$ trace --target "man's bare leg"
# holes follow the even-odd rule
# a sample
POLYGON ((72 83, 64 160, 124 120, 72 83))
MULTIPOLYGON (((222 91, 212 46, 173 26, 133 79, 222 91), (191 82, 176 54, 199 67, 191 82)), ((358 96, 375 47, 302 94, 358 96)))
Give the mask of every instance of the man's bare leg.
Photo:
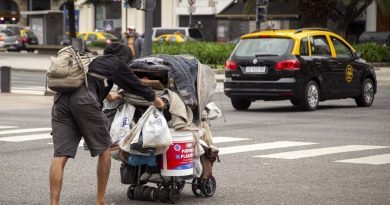
POLYGON ((109 148, 99 155, 99 157, 97 167, 97 181, 98 183, 97 190, 96 205, 104 205, 108 204, 105 201, 104 197, 108 180, 111 166, 111 155, 110 148, 109 148))
POLYGON ((64 168, 68 159, 67 155, 62 157, 53 157, 49 173, 50 187, 50 193, 51 205, 59 205, 60 192, 61 192, 63 176, 64 168))

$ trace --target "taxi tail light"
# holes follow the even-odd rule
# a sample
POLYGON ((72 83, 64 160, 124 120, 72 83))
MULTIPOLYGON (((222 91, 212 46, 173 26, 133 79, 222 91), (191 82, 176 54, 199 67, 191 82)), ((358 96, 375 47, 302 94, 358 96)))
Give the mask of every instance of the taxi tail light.
POLYGON ((228 60, 230 61, 226 61, 225 66, 225 70, 228 71, 233 71, 237 70, 237 63, 234 61, 228 60))
POLYGON ((21 37, 21 41, 24 43, 27 43, 28 42, 28 38, 23 37, 22 39, 21 37))
POLYGON ((4 41, 4 39, 3 35, 0 35, 0 41, 4 41))
POLYGON ((286 61, 277 62, 274 67, 276 71, 293 71, 300 70, 300 62, 297 60, 284 60, 286 61))

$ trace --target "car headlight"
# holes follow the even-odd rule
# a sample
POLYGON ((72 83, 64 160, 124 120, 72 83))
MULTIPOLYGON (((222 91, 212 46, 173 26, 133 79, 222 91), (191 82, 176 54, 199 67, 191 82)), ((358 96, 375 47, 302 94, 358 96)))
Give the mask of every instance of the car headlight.
POLYGON ((14 42, 17 44, 19 44, 19 41, 17 40, 14 42))

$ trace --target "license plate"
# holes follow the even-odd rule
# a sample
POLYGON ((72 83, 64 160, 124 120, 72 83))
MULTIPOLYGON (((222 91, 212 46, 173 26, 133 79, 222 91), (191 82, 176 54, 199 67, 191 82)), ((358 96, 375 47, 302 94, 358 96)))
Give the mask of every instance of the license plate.
POLYGON ((265 73, 266 71, 266 66, 247 66, 246 68, 246 72, 249 73, 265 73))

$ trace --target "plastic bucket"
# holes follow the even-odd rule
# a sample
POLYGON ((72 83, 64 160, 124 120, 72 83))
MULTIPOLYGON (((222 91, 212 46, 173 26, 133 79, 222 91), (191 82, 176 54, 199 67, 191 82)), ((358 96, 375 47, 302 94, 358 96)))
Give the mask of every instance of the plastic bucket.
POLYGON ((193 156, 194 152, 193 131, 171 131, 172 139, 173 143, 166 152, 162 155, 161 172, 161 176, 187 176, 193 174, 193 156))

